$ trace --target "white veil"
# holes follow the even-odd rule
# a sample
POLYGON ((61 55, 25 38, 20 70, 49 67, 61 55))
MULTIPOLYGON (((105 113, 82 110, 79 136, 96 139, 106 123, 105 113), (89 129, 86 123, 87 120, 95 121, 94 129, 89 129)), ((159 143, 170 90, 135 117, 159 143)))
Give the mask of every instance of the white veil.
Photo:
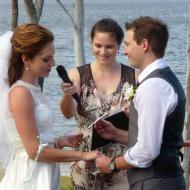
POLYGON ((4 34, 5 35, 0 36, 0 164, 4 167, 6 167, 12 155, 12 151, 8 136, 4 125, 7 117, 8 109, 8 91, 10 87, 9 88, 8 77, 8 68, 11 51, 11 38, 13 34, 13 32, 9 31, 4 34))

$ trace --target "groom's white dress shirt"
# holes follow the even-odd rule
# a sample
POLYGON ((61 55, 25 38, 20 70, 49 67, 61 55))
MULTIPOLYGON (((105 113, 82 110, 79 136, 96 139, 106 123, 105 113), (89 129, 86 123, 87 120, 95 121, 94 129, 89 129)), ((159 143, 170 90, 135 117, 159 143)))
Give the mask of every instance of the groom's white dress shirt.
MULTIPOLYGON (((177 94, 175 92, 172 86, 166 81, 160 78, 149 78, 140 85, 137 90, 133 102, 138 114, 138 130, 137 143, 132 147, 128 149, 124 156, 125 160, 129 163, 137 167, 142 168, 149 167, 154 159, 159 155, 162 142, 163 133, 166 116, 173 112, 178 102, 177 94)), ((140 82, 144 79, 153 71, 157 69, 163 68, 167 66, 163 59, 158 59, 146 67, 139 76, 138 81, 140 82)))

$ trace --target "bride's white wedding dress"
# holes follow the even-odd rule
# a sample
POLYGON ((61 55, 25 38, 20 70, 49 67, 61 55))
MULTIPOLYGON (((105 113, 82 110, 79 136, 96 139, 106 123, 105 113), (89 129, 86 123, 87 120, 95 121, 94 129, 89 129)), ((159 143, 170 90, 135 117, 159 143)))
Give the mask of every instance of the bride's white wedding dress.
MULTIPOLYGON (((13 146, 13 152, 12 157, 9 163, 4 177, 0 183, 0 190, 43 190, 41 189, 48 190, 60 190, 60 171, 58 163, 54 163, 34 161, 29 159, 25 149, 23 146, 22 142, 17 130, 12 116, 10 112, 7 112, 7 118, 3 121, 9 140, 13 146)), ((40 140, 41 144, 48 144, 48 146, 54 146, 55 138, 52 128, 53 124, 53 119, 51 110, 48 105, 47 102, 41 92, 40 87, 29 84, 20 80, 15 83, 11 89, 15 86, 20 85, 25 86, 31 93, 33 97, 35 104, 35 117, 37 126, 40 136, 40 140)))

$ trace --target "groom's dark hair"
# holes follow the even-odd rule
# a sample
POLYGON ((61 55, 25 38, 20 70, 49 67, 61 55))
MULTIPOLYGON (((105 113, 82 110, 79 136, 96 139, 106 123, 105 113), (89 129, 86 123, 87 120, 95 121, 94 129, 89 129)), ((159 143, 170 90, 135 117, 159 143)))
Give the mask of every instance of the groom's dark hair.
POLYGON ((141 43, 143 39, 147 39, 151 47, 154 54, 159 58, 163 57, 164 55, 166 46, 168 41, 169 35, 168 29, 166 24, 159 20, 158 19, 147 16, 142 16, 129 23, 125 23, 126 30, 133 30, 134 32, 134 40, 139 44, 141 43))

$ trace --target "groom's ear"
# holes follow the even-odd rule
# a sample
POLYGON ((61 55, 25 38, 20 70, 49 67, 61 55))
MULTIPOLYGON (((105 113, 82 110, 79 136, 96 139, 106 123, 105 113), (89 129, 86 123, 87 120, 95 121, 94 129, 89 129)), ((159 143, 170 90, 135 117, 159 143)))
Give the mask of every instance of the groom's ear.
POLYGON ((150 49, 150 45, 147 39, 143 39, 141 43, 142 49, 143 47, 144 52, 146 52, 150 49))

